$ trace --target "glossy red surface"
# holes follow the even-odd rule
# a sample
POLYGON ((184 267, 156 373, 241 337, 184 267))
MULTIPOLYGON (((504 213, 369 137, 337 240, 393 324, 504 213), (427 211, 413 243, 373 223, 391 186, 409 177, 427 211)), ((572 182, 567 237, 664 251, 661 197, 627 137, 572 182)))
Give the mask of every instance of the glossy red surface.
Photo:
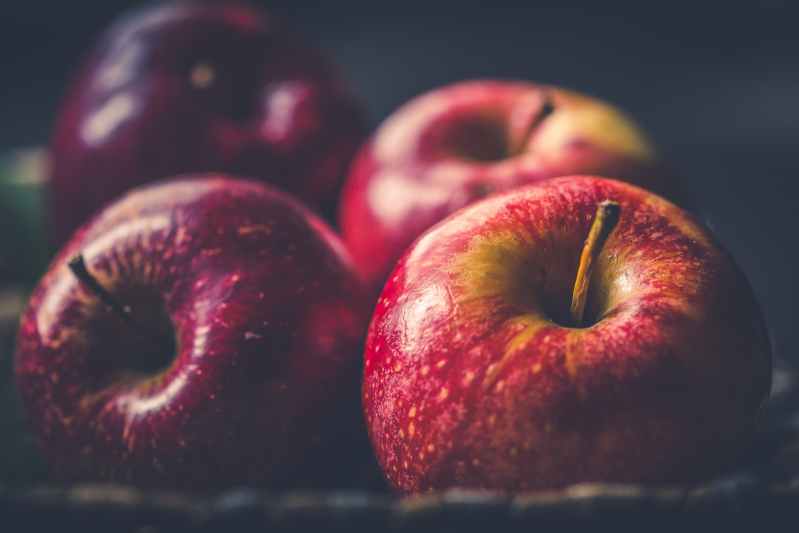
POLYGON ((745 278, 708 232, 682 210, 649 192, 620 182, 587 177, 568 177, 546 181, 481 201, 456 213, 421 236, 397 264, 378 301, 367 338, 363 392, 364 409, 372 442, 386 476, 397 490, 410 493, 455 487, 486 488, 511 491, 554 488, 585 481, 662 483, 692 481, 718 472, 747 448, 757 413, 770 388, 770 348, 761 313, 745 278), (621 218, 597 259, 588 299, 588 327, 575 328, 564 325, 580 251, 598 204, 608 199, 621 203, 621 218))
POLYGON ((138 485, 195 489, 244 484, 312 486, 353 451, 340 449, 361 431, 358 393, 362 343, 368 315, 362 287, 339 240, 324 223, 292 199, 261 184, 211 175, 161 184, 133 190, 81 229, 62 251, 36 289, 21 322, 15 366, 17 384, 30 422, 58 479, 126 482, 138 485), (153 353, 153 346, 103 304, 67 267, 67 260, 82 252, 89 272, 122 303, 131 307, 134 318, 149 331, 175 336, 176 353, 153 353), (148 368, 154 357, 162 363, 161 369, 148 368))
POLYGON ((360 109, 327 60, 260 10, 232 2, 171 2, 143 10, 116 23, 100 40, 83 65, 62 104, 51 144, 53 163, 52 189, 53 229, 57 243, 62 244, 80 224, 100 208, 133 186, 186 172, 223 171, 262 180, 295 194, 309 205, 331 217, 346 168, 365 133, 360 109))
POLYGON ((599 100, 558 88, 520 82, 472 81, 453 84, 419 96, 400 108, 385 121, 358 154, 345 187, 340 208, 340 223, 343 236, 359 267, 376 292, 381 288, 389 271, 402 253, 422 232, 452 212, 494 192, 504 191, 552 177, 581 173, 617 177, 658 191, 671 192, 674 188, 643 134, 622 112, 599 100))

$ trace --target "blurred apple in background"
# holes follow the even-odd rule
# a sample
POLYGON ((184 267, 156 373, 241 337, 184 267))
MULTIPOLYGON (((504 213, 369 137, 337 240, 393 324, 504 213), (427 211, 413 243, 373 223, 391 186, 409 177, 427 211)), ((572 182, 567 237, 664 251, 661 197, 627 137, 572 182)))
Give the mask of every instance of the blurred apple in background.
POLYGON ((29 148, 6 152, 0 157, 0 291, 5 287, 31 286, 36 282, 43 272, 50 258, 47 219, 46 190, 48 172, 48 157, 45 149, 37 148, 29 148))
POLYGON ((344 238, 362 272, 377 292, 397 259, 419 234, 452 212, 495 191, 502 191, 548 178, 579 173, 613 176, 671 196, 676 187, 667 177, 650 143, 629 117, 607 103, 564 89, 521 82, 499 81, 468 81, 440 88, 416 98, 399 109, 384 122, 358 155, 346 184, 340 208, 340 224, 344 238))
POLYGON ((369 434, 386 476, 398 491, 415 492, 460 487, 513 491, 556 488, 579 482, 617 482, 650 483, 691 482, 711 476, 732 465, 751 442, 758 412, 771 387, 770 347, 760 309, 744 276, 705 228, 684 211, 650 192, 621 182, 588 177, 564 177, 489 198, 456 213, 421 236, 397 264, 378 301, 367 338, 363 399, 369 434), (596 211, 607 199, 617 203, 621 215, 603 243, 588 238, 596 211), (582 260, 589 242, 597 243, 588 262, 582 260))
POLYGON ((148 8, 118 21, 105 34, 83 64, 62 105, 51 144, 53 161, 52 198, 54 239, 60 244, 98 209, 133 186, 180 173, 202 171, 226 171, 263 180, 292 193, 329 217, 333 214, 341 181, 365 131, 360 109, 328 61, 273 18, 253 6, 224 2, 172 2, 148 8))
POLYGON ((107 208, 74 235, 38 285, 21 320, 15 363, 16 384, 33 430, 56 477, 63 480, 113 481, 144 486, 175 487, 197 490, 244 484, 308 487, 345 484, 353 470, 337 471, 352 462, 366 464, 371 457, 362 425, 359 392, 363 335, 368 319, 365 293, 343 245, 325 224, 296 201, 262 184, 213 175, 138 188, 107 208))

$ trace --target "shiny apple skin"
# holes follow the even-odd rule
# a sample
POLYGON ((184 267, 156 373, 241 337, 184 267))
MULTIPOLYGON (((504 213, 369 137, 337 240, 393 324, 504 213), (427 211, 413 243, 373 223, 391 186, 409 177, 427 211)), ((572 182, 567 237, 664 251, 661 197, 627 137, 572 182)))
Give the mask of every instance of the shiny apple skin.
POLYGON ((15 363, 16 383, 32 426, 56 478, 71 481, 111 481, 147 486, 201 490, 240 484, 313 487, 330 483, 326 478, 349 453, 335 446, 350 443, 361 427, 359 392, 362 344, 368 321, 364 290, 338 237, 319 219, 291 198, 260 183, 210 175, 147 186, 130 192, 81 229, 59 254, 31 297, 21 321, 15 363), (152 352, 139 334, 105 306, 68 269, 67 260, 82 252, 89 270, 119 301, 129 305, 145 331, 175 334, 177 349, 171 364, 167 353, 160 353, 167 368, 150 372, 136 370, 152 352))
POLYGON ((574 174, 591 174, 616 177, 674 197, 678 196, 677 187, 642 131, 621 111, 602 101, 560 88, 524 82, 483 80, 459 82, 416 97, 392 114, 358 153, 345 186, 340 209, 340 225, 343 236, 359 268, 378 293, 391 268, 402 253, 422 232, 451 213, 493 192, 504 191, 549 178, 574 174), (554 110, 543 119, 540 114, 547 99, 554 110))
POLYGON ((680 208, 647 191, 622 182, 590 177, 563 177, 498 195, 459 211, 424 234, 399 261, 379 299, 366 341, 363 401, 370 438, 386 477, 397 491, 412 493, 455 487, 509 491, 558 488, 579 482, 673 483, 695 481, 723 470, 748 447, 759 408, 770 390, 771 356, 762 316, 745 277, 707 231, 680 208), (587 312, 590 327, 563 327, 579 255, 598 203, 608 198, 621 204, 621 218, 600 253, 590 288, 587 312))
POLYGON ((50 147, 54 163, 51 189, 54 239, 62 245, 76 228, 107 203, 134 186, 182 173, 220 171, 257 178, 294 194, 329 218, 333 218, 340 188, 351 160, 366 132, 361 109, 326 58, 286 30, 280 22, 255 7, 231 2, 171 2, 144 9, 122 19, 110 28, 86 59, 61 105, 50 147))

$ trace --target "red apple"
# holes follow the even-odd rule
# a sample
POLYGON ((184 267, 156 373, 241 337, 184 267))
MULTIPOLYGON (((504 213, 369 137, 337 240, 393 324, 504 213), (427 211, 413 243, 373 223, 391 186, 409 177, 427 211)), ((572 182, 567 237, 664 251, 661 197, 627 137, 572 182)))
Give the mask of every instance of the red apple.
POLYGON ((663 483, 692 481, 721 471, 748 446, 759 409, 770 388, 770 348, 760 311, 745 277, 707 231, 683 210, 650 192, 618 181, 578 176, 549 180, 487 199, 458 212, 421 236, 399 261, 380 297, 367 337, 363 400, 371 440, 385 474, 395 488, 407 493, 454 487, 506 490, 551 489, 578 482, 624 482, 663 483), (586 318, 577 324, 570 317, 570 296, 583 246, 598 205, 608 199, 620 204, 620 219, 596 257, 593 275, 588 274, 586 318))
POLYGON ((313 207, 332 214, 346 169, 363 136, 364 126, 360 110, 328 61, 258 8, 230 2, 172 2, 141 10, 112 26, 88 57, 62 104, 51 145, 53 162, 52 205, 55 238, 61 245, 90 215, 130 187, 185 172, 223 171, 255 177, 293 193, 313 207))
POLYGON ((504 191, 548 178, 572 174, 594 174, 617 177, 659 191, 671 191, 673 183, 666 181, 651 145, 642 132, 620 111, 601 101, 559 88, 520 82, 470 81, 447 86, 420 96, 403 106, 385 121, 357 157, 344 190, 340 212, 340 224, 344 238, 358 266, 377 292, 399 256, 422 232, 452 212, 495 191, 504 191))
POLYGON ((81 229, 59 254, 33 294, 21 321, 15 365, 16 382, 31 424, 57 477, 66 480, 104 480, 142 485, 199 489, 236 484, 307 485, 316 473, 307 468, 329 468, 341 460, 334 442, 352 432, 360 419, 358 389, 362 341, 368 316, 363 288, 341 243, 324 223, 287 196, 261 184, 211 175, 154 185, 130 192, 81 229))

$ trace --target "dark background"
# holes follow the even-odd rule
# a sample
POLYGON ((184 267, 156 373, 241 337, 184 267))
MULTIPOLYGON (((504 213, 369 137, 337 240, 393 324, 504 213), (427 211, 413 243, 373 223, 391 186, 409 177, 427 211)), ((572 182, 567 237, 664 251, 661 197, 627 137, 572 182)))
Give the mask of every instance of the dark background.
MULTIPOLYGON (((765 310, 776 353, 798 362, 799 330, 794 321, 799 256, 796 233, 799 220, 795 184, 799 176, 799 11, 787 2, 762 2, 750 5, 659 2, 618 3, 522 2, 354 2, 345 0, 336 2, 261 2, 331 54, 366 102, 373 126, 413 95, 446 83, 473 77, 521 78, 567 86, 610 100, 628 110, 647 129, 696 196, 700 214, 726 244, 747 273, 765 310)), ((120 12, 142 2, 105 0, 71 2, 3 0, 0 28, 0 149, 45 143, 68 76, 102 29, 120 12)))

